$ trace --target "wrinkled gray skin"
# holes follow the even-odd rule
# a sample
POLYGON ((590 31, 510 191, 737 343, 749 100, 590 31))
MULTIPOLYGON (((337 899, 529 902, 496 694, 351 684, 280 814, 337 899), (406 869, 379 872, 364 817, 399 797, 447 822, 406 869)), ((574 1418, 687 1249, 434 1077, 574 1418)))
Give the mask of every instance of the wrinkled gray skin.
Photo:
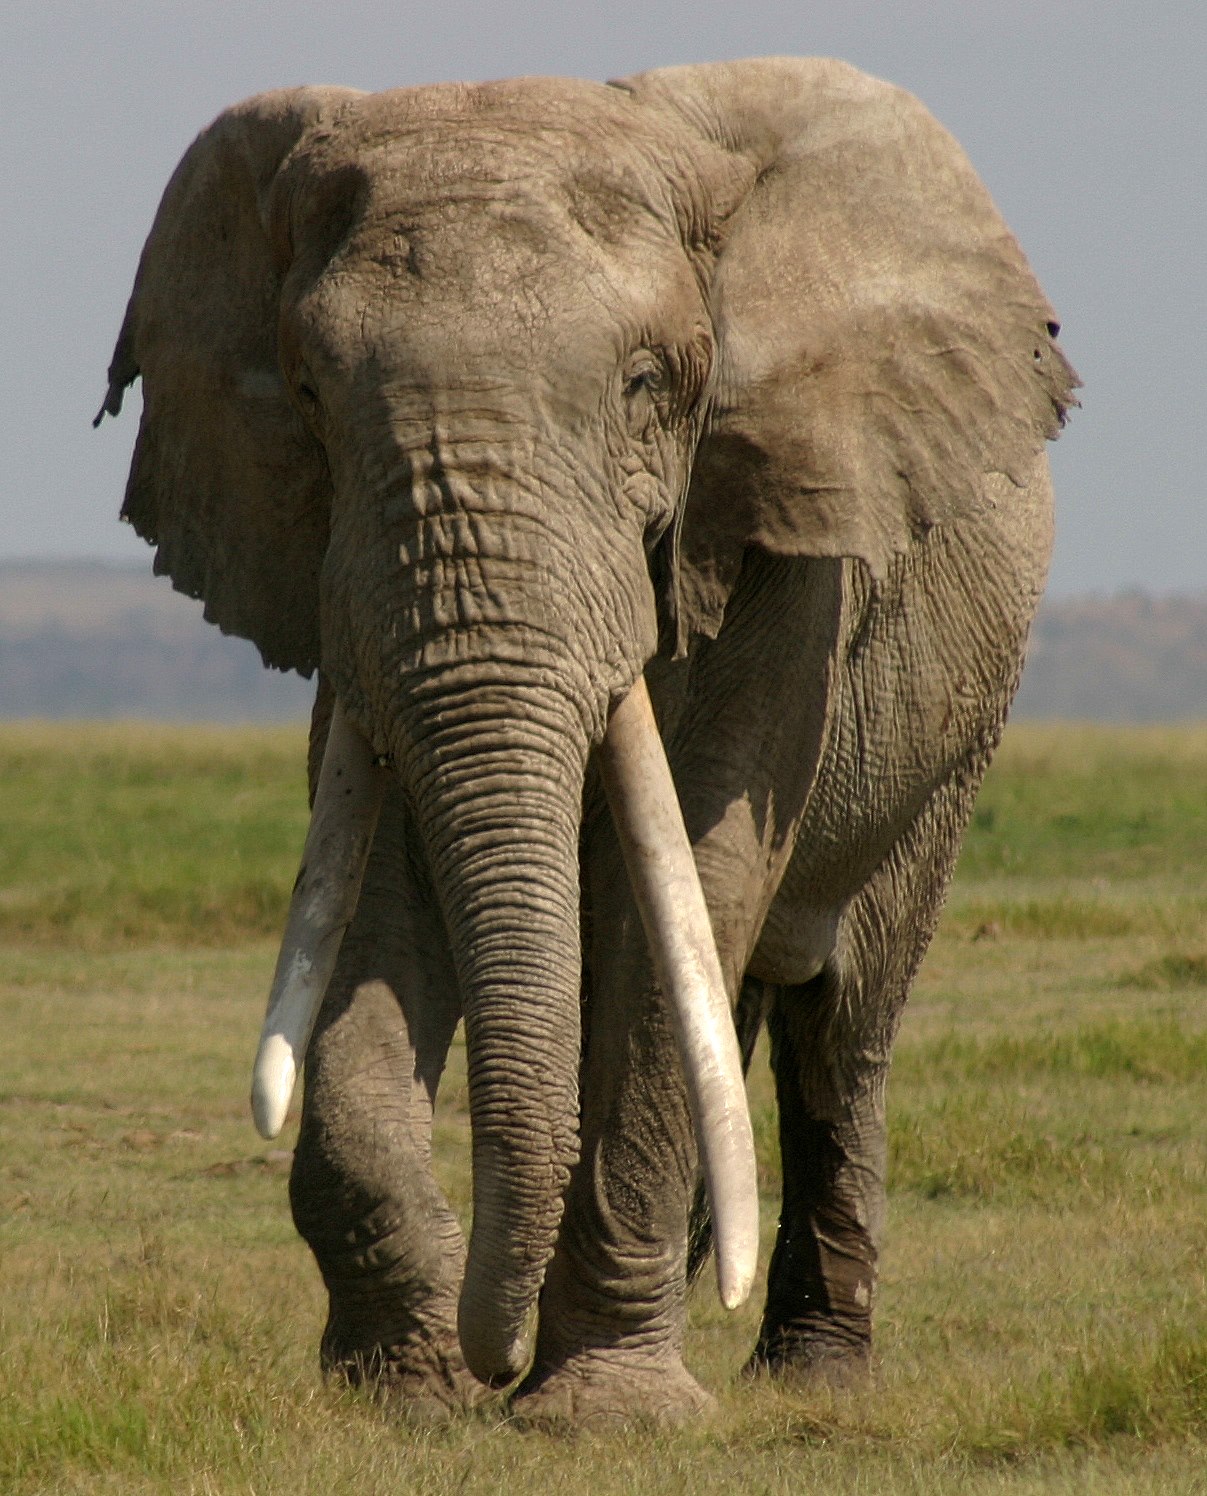
POLYGON ((331 1296, 322 1361, 430 1408, 467 1402, 482 1381, 519 1384, 515 1406, 534 1415, 685 1414, 706 1400, 681 1363, 688 1224, 697 1160, 679 1070, 592 759, 613 703, 646 671, 746 1045, 767 1021, 779 1099, 785 1196, 754 1368, 843 1371, 866 1359, 884 1203, 884 1094, 891 1042, 1012 692, 1050 551, 1050 493, 1042 444, 1057 431, 1075 381, 1056 345, 1053 314, 959 149, 911 97, 833 62, 770 60, 666 70, 610 86, 546 79, 363 95, 329 88, 266 94, 227 112, 193 145, 165 192, 113 361, 108 410, 141 373, 145 408, 123 513, 158 549, 156 563, 224 629, 256 640, 268 664, 320 673, 310 753, 312 792, 334 693, 395 774, 360 901, 310 1048, 290 1199, 331 1296), (452 1033, 466 1020, 473 1136, 474 1227, 469 1249, 429 1170, 432 1108, 452 1033), (539 1293, 535 1346, 523 1333, 539 1293))

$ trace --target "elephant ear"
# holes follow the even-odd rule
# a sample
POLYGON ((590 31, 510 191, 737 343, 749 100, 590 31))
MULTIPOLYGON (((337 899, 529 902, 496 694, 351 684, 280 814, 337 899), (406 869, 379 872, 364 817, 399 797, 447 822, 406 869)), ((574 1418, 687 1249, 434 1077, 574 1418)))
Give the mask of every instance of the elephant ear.
POLYGON ((670 109, 729 164, 701 168, 720 221, 711 295, 719 352, 715 400, 679 525, 675 565, 679 650, 692 630, 715 635, 747 544, 785 555, 858 557, 877 575, 921 533, 993 505, 987 474, 1002 473, 1022 485, 1045 439, 1056 436, 1078 380, 1053 340, 1060 329, 1023 256, 958 145, 912 96, 839 63, 815 59, 767 59, 655 71, 622 83, 639 99, 670 109))
POLYGON ((257 644, 267 665, 311 673, 319 661, 318 576, 328 537, 330 494, 325 454, 290 401, 278 364, 277 327, 282 268, 274 261, 267 229, 267 204, 274 177, 302 134, 332 116, 350 94, 340 89, 298 89, 262 95, 223 113, 190 147, 168 184, 143 253, 109 373, 109 387, 101 413, 118 414, 124 389, 141 374, 144 406, 121 515, 157 548, 154 569, 187 596, 204 599, 206 619, 257 644))

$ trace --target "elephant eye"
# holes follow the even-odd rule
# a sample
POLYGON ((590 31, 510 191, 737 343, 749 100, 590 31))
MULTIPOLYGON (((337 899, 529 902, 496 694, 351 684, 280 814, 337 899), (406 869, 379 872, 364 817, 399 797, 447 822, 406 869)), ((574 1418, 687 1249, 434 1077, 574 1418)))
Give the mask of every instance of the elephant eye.
POLYGON ((643 392, 654 395, 662 386, 664 381, 664 367, 661 361, 649 351, 643 350, 632 358, 626 368, 623 385, 623 392, 626 399, 631 400, 643 392))
POLYGON ((316 428, 322 423, 322 406, 316 385, 308 369, 302 368, 295 379, 294 388, 296 399, 306 421, 316 428))

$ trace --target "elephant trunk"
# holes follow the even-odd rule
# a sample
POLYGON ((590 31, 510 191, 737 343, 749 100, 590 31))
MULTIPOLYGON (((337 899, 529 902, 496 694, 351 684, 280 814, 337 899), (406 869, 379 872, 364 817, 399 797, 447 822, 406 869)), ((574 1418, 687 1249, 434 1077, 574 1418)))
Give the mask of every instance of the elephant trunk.
POLYGON ((501 1385, 521 1374, 528 1360, 525 1328, 556 1242, 566 1184, 577 1153, 577 1085, 580 1045, 579 818, 589 738, 579 711, 543 671, 484 686, 480 670, 459 686, 454 673, 413 692, 398 728, 395 757, 413 803, 450 942, 464 1005, 473 1159, 473 1225, 459 1310, 459 1332, 466 1363, 482 1381, 501 1385))

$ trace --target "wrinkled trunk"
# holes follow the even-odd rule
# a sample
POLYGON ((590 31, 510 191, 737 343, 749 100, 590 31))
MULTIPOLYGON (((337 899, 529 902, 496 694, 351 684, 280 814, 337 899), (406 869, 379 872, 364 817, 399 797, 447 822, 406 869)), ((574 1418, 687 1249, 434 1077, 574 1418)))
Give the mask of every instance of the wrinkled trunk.
POLYGON ((576 1155, 580 958, 579 940, 578 823, 588 744, 581 717, 542 672, 511 671, 511 679, 482 684, 481 671, 466 670, 415 692, 399 724, 395 757, 413 800, 450 941, 464 1004, 472 1133, 474 1218, 459 1316, 459 1332, 467 1365, 484 1381, 500 1384, 516 1378, 528 1360, 524 1328, 555 1245, 565 1187, 576 1155))

